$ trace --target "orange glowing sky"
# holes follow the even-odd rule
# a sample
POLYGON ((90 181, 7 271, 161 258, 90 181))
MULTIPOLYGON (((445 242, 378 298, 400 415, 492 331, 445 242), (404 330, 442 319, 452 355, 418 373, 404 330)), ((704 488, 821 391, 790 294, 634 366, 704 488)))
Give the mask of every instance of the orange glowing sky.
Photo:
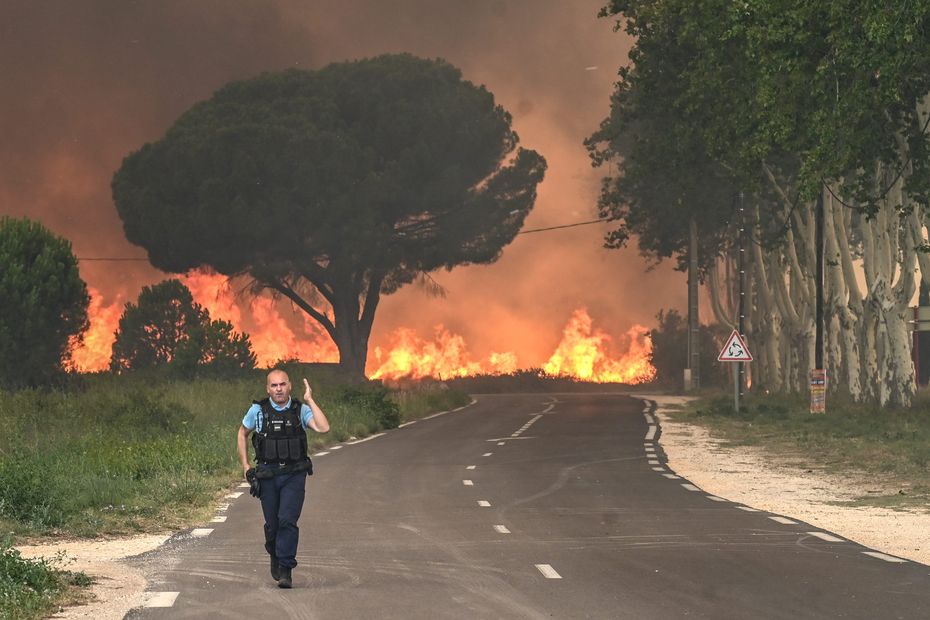
MULTIPOLYGON (((526 229, 593 219, 602 170, 592 170, 582 143, 606 114, 617 67, 627 61, 628 40, 596 15, 604 0, 487 0, 473 3, 448 0, 321 0, 310 3, 294 0, 242 3, 167 1, 156 3, 92 0, 86 3, 3 3, 0 7, 0 68, 6 82, 0 98, 0 214, 31 216, 72 241, 78 257, 144 257, 144 252, 126 242, 110 196, 109 180, 125 155, 161 135, 181 113, 228 81, 288 67, 316 68, 337 60, 401 51, 446 59, 460 67, 468 80, 486 85, 512 116, 523 145, 543 153, 550 165, 526 229)), ((498 363, 542 367, 563 343, 565 328, 583 307, 595 327, 618 342, 630 342, 629 331, 635 324, 653 326, 658 309, 685 306, 685 277, 664 264, 650 271, 635 248, 610 252, 600 247, 605 225, 518 236, 496 264, 433 274, 447 292, 440 299, 412 286, 382 300, 374 326, 370 356, 389 350, 402 329, 423 342, 435 342, 440 324, 447 336, 461 338, 472 361, 507 354, 498 363)), ((242 314, 275 338, 252 337, 257 351, 278 346, 303 355, 332 345, 312 336, 317 329, 286 307, 271 308, 268 301, 239 299, 216 313, 242 314)), ((142 287, 167 277, 143 262, 81 262, 81 274, 98 295, 97 310, 116 308, 135 298, 142 287)))

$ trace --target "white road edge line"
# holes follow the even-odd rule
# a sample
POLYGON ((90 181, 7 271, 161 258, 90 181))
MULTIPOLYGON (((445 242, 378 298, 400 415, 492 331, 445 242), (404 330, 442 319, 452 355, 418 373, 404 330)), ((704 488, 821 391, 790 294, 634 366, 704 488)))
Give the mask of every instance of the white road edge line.
POLYGON ((236 499, 244 494, 241 492, 234 492, 229 494, 228 494, 224 497, 227 499, 236 499))
POLYGON ((502 525, 493 525, 494 529, 499 533, 504 534, 510 534, 511 532, 506 526, 502 525))
POLYGON ((477 502, 480 507, 490 507, 491 505, 489 501, 485 500, 478 500, 477 502))
POLYGON ((649 465, 658 465, 659 463, 659 461, 655 459, 649 459, 648 462, 649 465))
POLYGON ((680 479, 680 477, 674 474, 668 473, 664 474, 663 475, 663 476, 669 479, 680 479))
POLYGON ((681 486, 687 490, 690 491, 700 491, 700 489, 696 486, 692 484, 688 483, 682 483, 681 486))
POLYGON ((654 440, 657 429, 658 428, 654 425, 650 425, 648 431, 646 435, 646 440, 650 441, 654 440))
POLYGON ((879 552, 871 551, 864 551, 863 554, 879 559, 889 562, 898 563, 906 563, 907 560, 879 552))
POLYGON ((238 488, 249 488, 250 486, 251 485, 247 482, 243 482, 238 485, 238 488))
POLYGON ((474 486, 474 482, 472 480, 466 479, 462 481, 464 486, 474 486))
POLYGON ((399 425, 398 428, 402 428, 416 423, 418 421, 414 420, 412 421, 406 422, 402 424, 399 425))
POLYGON ((372 440, 385 435, 386 434, 382 432, 368 437, 351 442, 348 442, 344 445, 354 445, 372 440))
POLYGON ((191 537, 205 537, 210 535, 214 530, 210 528, 196 528, 191 531, 191 537))
POLYGON ((323 456, 329 454, 329 452, 327 451, 323 451, 321 452, 320 452, 312 454, 312 456, 317 457, 323 456))
POLYGON ((470 465, 465 468, 468 470, 473 470, 477 467, 474 465, 470 465))
POLYGON ((535 567, 541 572, 543 576, 549 579, 561 579, 562 577, 555 570, 551 565, 547 564, 536 564, 535 567))
POLYGON ((144 607, 172 607, 180 593, 178 592, 149 592, 145 593, 142 605, 144 607))
POLYGON ((830 542, 845 542, 845 540, 841 538, 822 532, 805 532, 809 535, 830 542))
POLYGON ((488 457, 492 455, 494 453, 490 452, 488 452, 481 455, 484 457, 488 457))
POLYGON ((770 519, 774 521, 782 524, 791 525, 797 524, 797 522, 787 518, 779 516, 771 516, 770 519))
POLYGON ((652 467, 651 469, 654 471, 660 472, 664 472, 666 468, 662 467, 652 467))
MULTIPOLYGON (((332 446, 331 445, 330 450, 337 450, 342 449, 343 446, 339 445, 335 445, 337 446, 332 446)), ((413 423, 412 421, 411 423, 413 423)))
POLYGON ((227 516, 214 516, 211 520, 211 522, 219 523, 223 523, 227 520, 227 516))
POLYGON ((723 498, 711 495, 708 495, 707 498, 713 501, 722 502, 727 502, 730 501, 723 498))
POLYGON ((747 512, 761 512, 757 509, 746 506, 736 506, 736 508, 747 512))

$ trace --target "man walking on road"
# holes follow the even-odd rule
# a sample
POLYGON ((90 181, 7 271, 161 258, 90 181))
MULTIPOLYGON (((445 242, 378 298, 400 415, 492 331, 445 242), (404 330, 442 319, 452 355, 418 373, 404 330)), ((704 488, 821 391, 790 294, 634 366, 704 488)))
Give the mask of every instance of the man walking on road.
POLYGON ((309 456, 306 428, 322 434, 328 432, 331 427, 324 413, 312 398, 312 391, 307 380, 303 379, 305 390, 302 403, 290 397, 291 384, 285 371, 275 369, 268 374, 266 388, 269 397, 253 403, 246 413, 238 432, 238 453, 244 473, 251 486, 251 493, 260 498, 264 517, 265 549, 270 555, 271 574, 281 588, 292 588, 292 570, 295 566, 299 532, 297 524, 304 501, 306 477, 312 474, 312 465, 309 456), (255 449, 256 469, 250 467, 247 450, 247 437, 254 431, 252 442, 255 449))

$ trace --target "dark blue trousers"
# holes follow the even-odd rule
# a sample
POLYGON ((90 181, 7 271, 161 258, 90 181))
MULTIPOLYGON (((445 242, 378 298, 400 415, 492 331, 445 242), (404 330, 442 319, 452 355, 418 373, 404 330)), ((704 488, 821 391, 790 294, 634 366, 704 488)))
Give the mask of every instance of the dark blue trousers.
POLYGON ((265 548, 268 553, 276 556, 280 566, 284 568, 292 568, 297 565, 296 556, 299 534, 297 522, 301 513, 305 495, 306 471, 297 473, 280 475, 262 481, 261 503, 265 521, 264 529, 265 537, 265 548))

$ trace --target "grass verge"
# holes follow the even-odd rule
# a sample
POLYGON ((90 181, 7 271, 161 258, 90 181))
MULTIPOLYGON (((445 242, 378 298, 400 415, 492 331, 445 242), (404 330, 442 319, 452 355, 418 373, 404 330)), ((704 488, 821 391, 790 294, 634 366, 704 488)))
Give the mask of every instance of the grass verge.
POLYGON ((789 460, 794 464, 835 474, 852 474, 872 482, 852 504, 880 506, 899 509, 912 508, 930 509, 930 391, 922 390, 910 409, 879 408, 873 405, 853 403, 836 396, 828 398, 827 414, 810 415, 808 397, 800 395, 748 395, 741 403, 739 414, 735 412, 731 395, 707 395, 676 411, 667 412, 673 419, 705 426, 716 436, 732 445, 757 446, 769 451, 776 459, 789 460))
POLYGON ((61 605, 73 604, 86 599, 87 595, 84 589, 93 582, 84 572, 72 572, 59 569, 55 566, 61 562, 61 558, 49 560, 41 559, 34 560, 22 558, 17 550, 12 548, 9 538, 0 541, 0 618, 8 620, 31 620, 41 618, 59 609, 61 605))

